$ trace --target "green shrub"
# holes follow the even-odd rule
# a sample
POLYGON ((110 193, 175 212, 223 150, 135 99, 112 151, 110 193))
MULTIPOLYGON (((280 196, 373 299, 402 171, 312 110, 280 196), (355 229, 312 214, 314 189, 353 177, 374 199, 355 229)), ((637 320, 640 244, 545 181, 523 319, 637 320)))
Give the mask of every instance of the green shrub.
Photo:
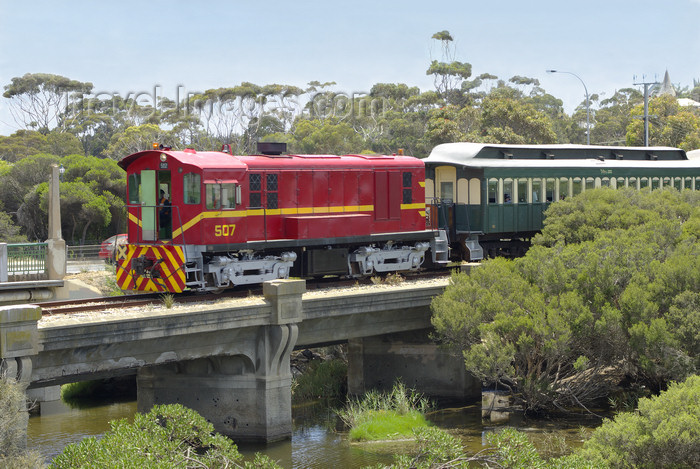
POLYGON ((293 396, 295 400, 311 400, 320 398, 334 400, 344 398, 347 392, 347 365, 344 361, 337 359, 324 361, 316 360, 311 362, 309 368, 301 375, 294 380, 293 387, 293 396))
POLYGON ((19 383, 15 380, 0 376, 0 467, 10 469, 34 469, 44 467, 43 460, 37 452, 31 451, 26 451, 26 431, 28 416, 26 409, 25 385, 19 383))
POLYGON ((272 468, 279 467, 266 457, 258 455, 254 463, 243 463, 241 455, 232 440, 214 432, 212 425, 194 411, 179 405, 156 406, 147 414, 136 414, 133 424, 124 419, 111 422, 111 429, 100 439, 92 437, 84 439, 79 443, 69 445, 52 462, 49 468, 110 468, 117 467, 126 469, 155 468, 188 468, 192 467, 215 468, 229 467, 233 468, 250 467, 272 468))
POLYGON ((674 383, 657 397, 639 399, 638 411, 619 414, 612 420, 606 419, 601 427, 595 430, 590 440, 586 442, 581 454, 590 460, 603 462, 612 467, 632 467, 645 468, 668 467, 684 468, 700 467, 700 376, 689 377, 683 384, 674 383))

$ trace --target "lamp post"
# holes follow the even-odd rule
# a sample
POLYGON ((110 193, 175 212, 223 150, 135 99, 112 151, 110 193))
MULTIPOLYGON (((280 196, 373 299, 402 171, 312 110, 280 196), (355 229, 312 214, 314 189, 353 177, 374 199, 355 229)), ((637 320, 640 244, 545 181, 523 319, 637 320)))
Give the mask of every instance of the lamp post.
POLYGON ((590 109, 589 96, 586 85, 582 79, 577 75, 571 72, 566 71, 556 70, 551 69, 545 71, 548 73, 563 73, 572 75, 578 79, 582 84, 584 88, 586 99, 587 121, 587 145, 590 145, 590 109))

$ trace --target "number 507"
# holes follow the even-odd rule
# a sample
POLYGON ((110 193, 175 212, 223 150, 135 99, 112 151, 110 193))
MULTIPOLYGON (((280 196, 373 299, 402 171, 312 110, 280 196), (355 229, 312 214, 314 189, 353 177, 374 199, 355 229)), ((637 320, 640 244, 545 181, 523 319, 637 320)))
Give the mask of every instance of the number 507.
POLYGON ((219 237, 223 236, 224 237, 232 236, 234 233, 235 228, 235 224, 227 224, 223 225, 215 225, 214 229, 215 233, 215 236, 219 237))

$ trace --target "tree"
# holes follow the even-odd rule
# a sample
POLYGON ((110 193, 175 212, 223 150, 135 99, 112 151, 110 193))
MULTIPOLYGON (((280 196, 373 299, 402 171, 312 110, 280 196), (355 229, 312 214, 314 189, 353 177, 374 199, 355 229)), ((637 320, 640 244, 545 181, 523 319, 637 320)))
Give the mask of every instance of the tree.
POLYGON ((666 467, 689 468, 700 467, 700 376, 689 377, 684 383, 672 383, 666 391, 655 397, 640 399, 637 411, 618 414, 613 420, 606 419, 600 427, 596 429, 589 440, 585 442, 581 455, 587 459, 611 468, 632 467, 645 468, 666 467))
POLYGON ((28 156, 40 153, 48 153, 50 147, 47 137, 36 131, 30 130, 20 130, 9 136, 0 136, 0 159, 12 163, 20 160, 28 156))
POLYGON ((668 381, 683 379, 700 369, 699 345, 700 319, 694 309, 700 297, 699 195, 692 191, 679 192, 670 190, 641 193, 630 190, 601 189, 585 192, 569 200, 555 203, 548 211, 544 229, 525 256, 515 261, 489 260, 469 276, 457 275, 442 295, 434 299, 432 320, 440 339, 463 352, 466 367, 484 382, 510 389, 530 413, 565 406, 588 406, 607 395, 622 380, 656 391, 663 389, 668 381))
POLYGON ((528 144, 543 144, 555 142, 557 138, 552 127, 552 120, 543 113, 535 109, 533 105, 522 99, 521 95, 517 90, 507 87, 499 87, 484 98, 481 108, 481 131, 480 140, 489 143, 528 144))
MULTIPOLYGON (((649 113, 651 121, 649 128, 649 145, 654 146, 672 146, 690 150, 700 147, 700 113, 687 110, 682 110, 674 97, 665 95, 650 99, 649 105, 649 113)), ((644 127, 642 119, 643 113, 643 108, 640 104, 631 111, 636 119, 632 120, 627 127, 626 141, 628 145, 642 145, 644 137, 644 127)))
POLYGON ((92 437, 84 439, 79 444, 70 444, 52 462, 50 467, 55 469, 85 467, 109 468, 113 467, 130 468, 188 468, 192 467, 211 468, 278 468, 276 464, 267 457, 257 454, 253 462, 243 462, 242 457, 232 440, 214 432, 213 426, 193 410, 177 405, 154 406, 148 414, 136 414, 132 424, 125 419, 111 422, 111 429, 99 439, 92 437))
POLYGON ((11 83, 5 86, 4 97, 10 99, 10 109, 16 122, 27 128, 32 128, 45 135, 59 123, 60 114, 65 110, 72 99, 71 93, 79 95, 90 93, 93 87, 92 83, 74 80, 58 75, 39 73, 34 74, 28 73, 23 76, 12 78, 11 83))
POLYGON ((317 120, 309 120, 301 119, 296 122, 293 133, 294 137, 290 150, 297 153, 303 153, 312 154, 316 153, 327 154, 339 154, 358 153, 361 149, 363 144, 361 139, 349 124, 343 122, 335 123, 328 120, 323 121, 317 120))
POLYGON ((130 154, 140 151, 150 150, 153 143, 163 142, 167 143, 169 133, 163 130, 158 126, 154 124, 143 124, 145 125, 128 127, 124 132, 113 135, 111 142, 104 152, 111 159, 118 160, 130 154))
POLYGON ((432 60, 428 69, 425 75, 433 75, 435 87, 439 95, 448 102, 453 102, 458 101, 462 94, 459 91, 462 82, 470 77, 472 73, 472 68, 471 64, 454 60, 454 55, 452 45, 453 39, 449 31, 444 30, 436 33, 431 38, 440 41, 442 50, 442 61, 432 60))
POLYGON ((17 162, 4 174, 0 176, 0 200, 6 211, 11 213, 17 212, 20 206, 23 202, 26 194, 32 190, 36 185, 48 182, 51 172, 51 166, 60 162, 57 156, 44 153, 40 153, 25 158, 17 162))

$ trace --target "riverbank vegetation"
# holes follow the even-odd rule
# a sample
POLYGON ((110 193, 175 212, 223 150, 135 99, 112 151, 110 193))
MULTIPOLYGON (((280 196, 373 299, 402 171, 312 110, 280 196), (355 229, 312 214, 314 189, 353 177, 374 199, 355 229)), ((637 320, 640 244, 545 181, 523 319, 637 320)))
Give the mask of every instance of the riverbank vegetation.
POLYGON ((410 454, 398 455, 391 467, 398 469, 434 469, 488 467, 519 469, 539 468, 543 469, 568 468, 572 469, 615 468, 700 468, 700 376, 693 376, 684 382, 671 384, 668 390, 655 397, 640 399, 637 411, 620 413, 613 419, 606 419, 601 427, 593 431, 591 438, 585 442, 582 448, 560 457, 546 458, 541 451, 537 450, 526 434, 507 427, 486 434, 487 447, 475 454, 470 454, 465 451, 459 439, 442 430, 434 428, 421 429, 416 432, 416 446, 410 454))
POLYGON ((294 377, 292 385, 292 397, 295 402, 301 402, 322 399, 325 401, 333 402, 344 399, 347 393, 347 365, 346 361, 340 358, 331 358, 324 360, 319 357, 308 361, 303 371, 294 377))
POLYGON ((469 275, 456 274, 444 294, 434 299, 432 321, 441 340, 464 354, 466 368, 488 386, 509 390, 529 414, 604 405, 608 397, 619 390, 659 393, 672 380, 680 381, 700 370, 700 192, 670 190, 642 192, 598 188, 550 206, 542 233, 534 238, 533 246, 522 259, 489 259, 469 275))
POLYGON ((0 467, 8 469, 32 469, 41 468, 43 464, 41 455, 33 451, 27 451, 25 447, 26 439, 26 427, 28 416, 26 409, 25 385, 0 373, 0 467))
POLYGON ((260 468, 271 469, 280 467, 266 456, 257 454, 253 462, 245 462, 232 440, 214 432, 213 426, 193 410, 177 405, 153 406, 149 414, 135 414, 133 423, 129 423, 126 419, 111 422, 111 429, 100 438, 91 437, 83 439, 80 443, 68 445, 50 464, 50 469, 64 469, 85 467, 98 468, 109 468, 118 467, 127 469, 192 467, 213 468, 217 467, 240 468, 260 468))
POLYGON ((346 426, 350 429, 349 436, 352 441, 368 441, 405 439, 414 437, 414 430, 430 426, 424 414, 432 406, 429 400, 413 390, 409 389, 401 382, 397 381, 390 392, 382 393, 375 390, 369 391, 360 399, 349 399, 345 407, 336 412, 346 426))

